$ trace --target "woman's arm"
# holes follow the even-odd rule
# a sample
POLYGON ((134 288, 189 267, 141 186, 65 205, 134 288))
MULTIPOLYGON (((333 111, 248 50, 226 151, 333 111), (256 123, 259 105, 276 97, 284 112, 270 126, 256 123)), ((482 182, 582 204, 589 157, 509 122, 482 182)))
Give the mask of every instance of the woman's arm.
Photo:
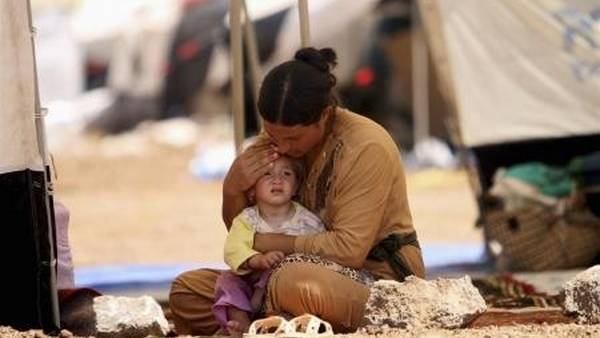
POLYGON ((257 180, 269 170, 271 163, 279 157, 273 146, 267 143, 265 139, 260 139, 236 158, 229 170, 223 184, 222 217, 227 229, 229 229, 233 220, 244 208, 248 206, 249 202, 246 196, 246 192, 253 187, 257 180))
MULTIPOLYGON (((328 205, 336 210, 332 216, 330 230, 319 234, 296 237, 293 251, 321 256, 346 266, 358 268, 362 266, 381 228, 384 215, 394 180, 400 174, 399 159, 393 159, 380 144, 372 144, 362 149, 353 162, 345 164, 345 171, 339 173, 338 181, 329 193, 336 193, 333 205, 328 205)), ((398 201, 400 209, 402 201, 398 201)))
POLYGON ((244 192, 234 190, 234 183, 227 183, 227 179, 226 179, 223 186, 222 201, 222 218, 228 230, 231 228, 232 222, 235 217, 245 208, 249 205, 248 201, 244 192))
POLYGON ((256 233, 254 237, 254 250, 261 252, 276 251, 282 252, 287 255, 294 252, 294 248, 295 236, 286 235, 280 234, 260 234, 256 233))

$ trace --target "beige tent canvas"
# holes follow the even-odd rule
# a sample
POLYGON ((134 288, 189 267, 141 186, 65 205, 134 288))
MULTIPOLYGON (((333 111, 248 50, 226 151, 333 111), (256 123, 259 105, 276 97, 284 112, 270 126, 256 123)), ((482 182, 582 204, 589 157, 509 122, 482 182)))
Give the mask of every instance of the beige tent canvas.
POLYGON ((462 151, 464 162, 469 170, 475 196, 480 209, 480 218, 486 214, 486 194, 491 186, 494 173, 500 168, 522 163, 538 161, 549 165, 564 166, 575 157, 589 154, 600 150, 600 0, 486 0, 418 0, 419 12, 423 20, 431 55, 449 111, 450 131, 454 142, 462 151))
POLYGON ((43 120, 39 103, 36 77, 33 38, 29 1, 17 0, 2 0, 0 4, 0 103, 0 188, 0 236, 5 242, 0 251, 0 260, 5 271, 10 271, 10 278, 2 278, 0 285, 0 297, 2 304, 0 315, 0 325, 9 325, 18 329, 41 328, 48 332, 56 331, 59 326, 56 280, 56 261, 55 256, 53 205, 50 192, 49 171, 46 164, 46 151, 43 120))

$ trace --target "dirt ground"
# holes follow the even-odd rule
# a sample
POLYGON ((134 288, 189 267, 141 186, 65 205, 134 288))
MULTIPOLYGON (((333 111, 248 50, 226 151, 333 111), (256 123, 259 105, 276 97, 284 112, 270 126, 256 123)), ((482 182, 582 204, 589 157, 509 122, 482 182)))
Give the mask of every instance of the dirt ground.
MULTIPOLYGON (((155 147, 147 154, 136 156, 131 155, 111 157, 88 155, 55 155, 55 161, 58 174, 56 188, 57 196, 72 211, 69 231, 75 267, 114 264, 151 263, 211 262, 220 260, 225 231, 220 219, 221 182, 199 182, 188 173, 187 165, 193 154, 193 149, 175 149, 155 147)), ((99 144, 94 140, 87 140, 92 148, 99 144)))
MULTIPOLYGON (((56 196, 71 210, 70 235, 75 267, 115 264, 152 263, 222 262, 222 247, 225 235, 225 229, 220 217, 222 181, 202 181, 192 176, 187 168, 196 150, 196 145, 176 147, 129 136, 103 138, 84 136, 53 152, 56 171, 56 196)), ((478 242, 482 235, 473 225, 476 211, 473 198, 464 173, 459 171, 427 171, 408 174, 408 193, 415 223, 421 243, 478 242)))
MULTIPOLYGON (((590 337, 600 337, 600 325, 556 324, 558 325, 519 325, 508 327, 498 327, 494 326, 490 327, 475 329, 459 329, 455 330, 429 329, 394 330, 387 333, 376 335, 368 335, 357 333, 344 335, 338 334, 333 337, 339 338, 361 338, 365 337, 374 338, 399 338, 420 337, 424 338, 429 337, 441 338, 448 337, 481 338, 500 337, 504 338, 519 337, 536 338, 559 337, 569 338, 590 337)), ((0 326, 0 336, 7 338, 45 338, 50 337, 37 330, 23 331, 19 332, 9 327, 0 326)), ((64 330, 57 336, 61 338, 76 338, 69 332, 64 330)), ((190 336, 179 336, 182 337, 192 337, 190 336)))

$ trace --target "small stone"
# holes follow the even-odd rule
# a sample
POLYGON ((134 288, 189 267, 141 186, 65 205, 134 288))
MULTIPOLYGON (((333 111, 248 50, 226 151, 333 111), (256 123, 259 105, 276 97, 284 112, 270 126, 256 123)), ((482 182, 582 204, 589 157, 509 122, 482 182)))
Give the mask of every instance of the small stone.
POLYGON ((563 309, 567 314, 576 314, 578 323, 585 324, 600 324, 600 265, 596 265, 578 274, 563 286, 562 294, 564 295, 563 309))
POLYGON ((114 338, 130 338, 145 337, 149 335, 156 336, 165 336, 169 331, 168 323, 158 303, 152 298, 148 296, 144 296, 136 298, 109 296, 99 296, 94 299, 94 309, 96 316, 96 326, 97 330, 96 335, 99 338, 107 337, 114 338))
POLYGON ((47 337, 42 331, 36 330, 35 329, 33 336, 35 338, 47 338, 47 337))
POLYGON ((466 276, 459 279, 450 279, 440 278, 434 281, 427 281, 410 275, 403 283, 384 280, 375 282, 371 288, 363 320, 364 324, 360 331, 366 334, 377 334, 388 329, 441 328, 451 329, 464 326, 476 316, 487 309, 485 301, 478 291, 472 284, 470 277, 466 276))
POLYGON ((71 332, 65 329, 62 329, 59 334, 58 337, 61 338, 69 338, 75 336, 71 332))

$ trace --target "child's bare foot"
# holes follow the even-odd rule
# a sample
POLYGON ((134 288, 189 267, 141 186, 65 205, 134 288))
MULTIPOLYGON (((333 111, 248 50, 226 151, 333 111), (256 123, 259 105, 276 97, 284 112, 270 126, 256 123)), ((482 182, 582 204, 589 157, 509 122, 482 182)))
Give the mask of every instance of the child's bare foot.
POLYGON ((229 334, 234 337, 242 337, 243 333, 247 332, 248 326, 249 325, 245 325, 235 320, 231 320, 226 323, 226 327, 229 334))
POLYGON ((227 312, 230 320, 226 323, 226 327, 228 331, 231 336, 240 337, 247 331, 250 325, 250 319, 248 313, 244 311, 238 309, 234 307, 228 307, 227 312))
POLYGON ((223 328, 219 328, 214 334, 214 336, 225 336, 229 335, 229 331, 228 333, 227 329, 223 328))

